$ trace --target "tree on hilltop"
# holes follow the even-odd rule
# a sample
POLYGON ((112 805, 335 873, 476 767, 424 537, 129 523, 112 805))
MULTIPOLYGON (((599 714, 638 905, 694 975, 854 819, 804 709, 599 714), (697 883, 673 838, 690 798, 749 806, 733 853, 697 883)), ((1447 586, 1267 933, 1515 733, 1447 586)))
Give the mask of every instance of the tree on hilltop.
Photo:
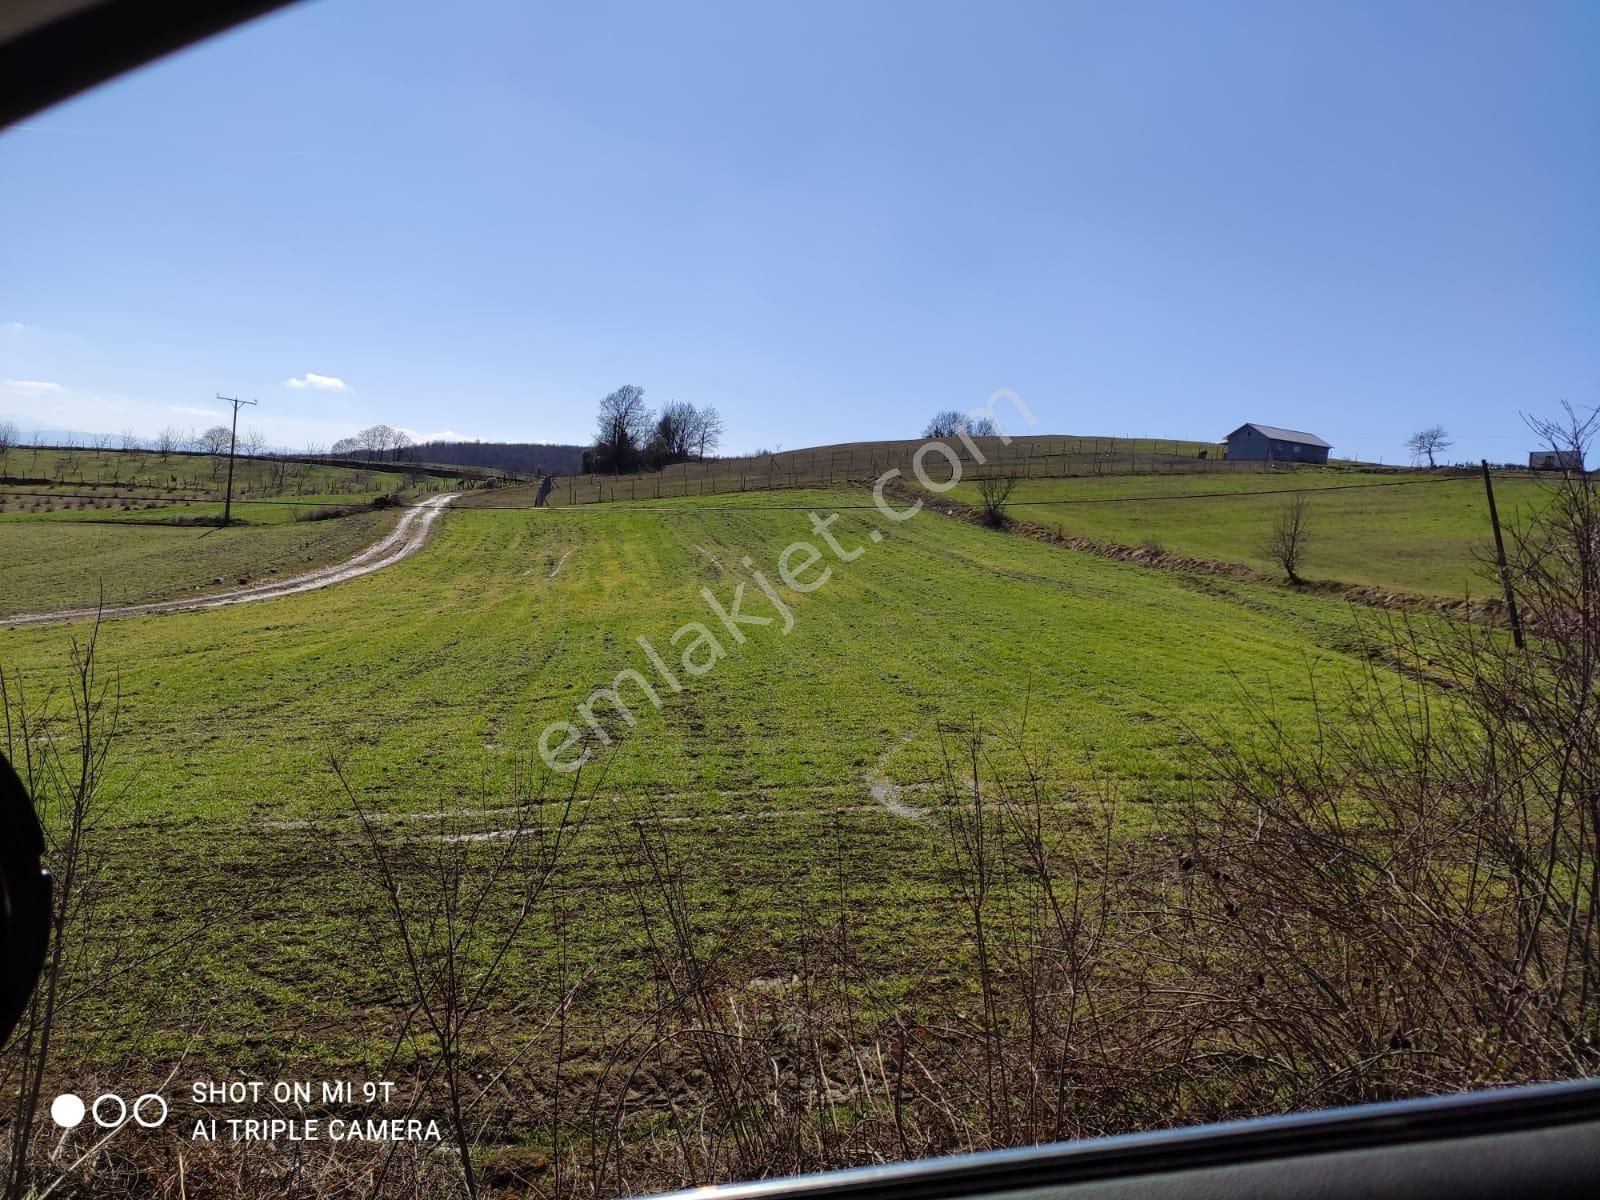
POLYGON ((1436 425, 1414 433, 1405 444, 1412 454, 1413 462, 1426 455, 1430 469, 1436 466, 1435 454, 1443 452, 1454 444, 1444 427, 1436 425))

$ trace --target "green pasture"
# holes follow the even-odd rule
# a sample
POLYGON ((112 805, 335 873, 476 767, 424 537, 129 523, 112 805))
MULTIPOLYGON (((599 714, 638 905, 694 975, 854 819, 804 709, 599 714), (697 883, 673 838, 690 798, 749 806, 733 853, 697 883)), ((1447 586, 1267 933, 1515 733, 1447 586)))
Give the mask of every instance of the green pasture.
MULTIPOLYGON (((394 525, 400 510, 363 510, 335 519, 297 522, 282 516, 295 510, 273 507, 271 524, 222 527, 166 524, 152 521, 92 521, 71 515, 0 522, 0 620, 6 615, 93 607, 103 601, 108 608, 220 591, 248 580, 286 577, 351 557, 394 525)), ((257 506, 235 505, 237 511, 257 506)))
MULTIPOLYGON (((1019 480, 1011 499, 1010 515, 1070 534, 1136 547, 1153 544, 1175 553, 1245 564, 1263 571, 1278 571, 1260 546, 1293 489, 1311 490, 1311 541, 1301 575, 1308 579, 1392 588, 1456 598, 1493 591, 1495 584, 1484 574, 1481 557, 1494 549, 1483 480, 1477 474, 1370 474, 1337 470, 1302 469, 1262 474, 1155 475, 1019 480)), ((1544 503, 1548 484, 1530 475, 1506 473, 1495 478, 1496 497, 1502 523, 1513 524, 1544 503)), ((979 501, 976 483, 962 482, 950 494, 971 504, 979 501)))
MULTIPOLYGON (((1124 799, 1131 829, 1206 790, 1205 745, 1258 737, 1265 708, 1296 737, 1312 736, 1314 689, 1330 719, 1340 720, 1339 684, 1367 668, 1347 606, 1277 587, 1208 583, 977 528, 930 512, 892 525, 851 489, 547 511, 452 510, 423 550, 388 569, 316 592, 232 608, 105 621, 99 655, 120 689, 120 730, 98 833, 109 892, 101 931, 123 952, 196 928, 167 968, 121 973, 115 992, 81 1015, 63 1045, 83 1064, 176 1053, 185 1020, 208 1020, 207 1055, 257 1063, 288 1050, 323 1064, 373 1056, 392 1031, 392 986, 373 974, 350 806, 327 765, 337 754, 363 800, 396 830, 427 830, 439 811, 493 815, 563 794, 573 781, 536 765, 540 732, 554 721, 588 727, 576 707, 630 668, 650 678, 662 700, 659 712, 627 678, 619 686, 636 724, 602 703, 596 711, 610 741, 576 783, 585 830, 567 884, 575 954, 593 956, 603 981, 610 947, 634 935, 604 853, 635 814, 650 810, 665 820, 719 920, 738 918, 754 973, 787 969, 779 917, 838 887, 833 860, 847 852, 859 901, 857 944, 884 988, 912 986, 923 938, 939 930, 948 885, 937 866, 943 754, 973 727, 1019 729, 1051 756, 1054 802, 1108 787, 1124 799), (739 645, 714 614, 701 589, 730 609, 742 580, 744 614, 782 618, 753 582, 757 571, 779 590, 794 627, 748 626, 739 645), (711 631, 726 654, 699 678, 684 669, 674 633, 694 621, 711 631), (822 584, 803 596, 777 582, 785 548, 811 542, 823 557, 795 578, 822 584), (657 648, 683 686, 674 693, 647 660, 640 636, 657 648), (829 531, 853 561, 840 561, 810 524, 837 512, 829 531)), ((66 684, 69 641, 87 632, 83 624, 0 630, 0 668, 35 701, 66 684)), ((60 538, 53 555, 91 579, 116 564, 116 538, 200 539, 201 531, 33 523, 27 534, 60 538)), ((543 995, 552 951, 544 930, 520 953, 508 986, 543 995)), ((300 525, 218 531, 210 536, 303 538, 300 525)), ((36 594, 53 559, 35 548, 36 594)))

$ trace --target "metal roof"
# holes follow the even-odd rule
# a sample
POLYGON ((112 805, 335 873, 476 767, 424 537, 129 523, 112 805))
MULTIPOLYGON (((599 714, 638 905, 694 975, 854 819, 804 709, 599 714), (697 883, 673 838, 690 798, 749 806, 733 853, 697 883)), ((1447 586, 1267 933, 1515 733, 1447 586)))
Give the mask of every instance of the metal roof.
POLYGON ((1274 440, 1291 442, 1332 449, 1331 444, 1313 434, 1251 422, 1241 426, 1226 436, 1224 442, 1245 428, 1253 428, 1268 438, 1274 440))

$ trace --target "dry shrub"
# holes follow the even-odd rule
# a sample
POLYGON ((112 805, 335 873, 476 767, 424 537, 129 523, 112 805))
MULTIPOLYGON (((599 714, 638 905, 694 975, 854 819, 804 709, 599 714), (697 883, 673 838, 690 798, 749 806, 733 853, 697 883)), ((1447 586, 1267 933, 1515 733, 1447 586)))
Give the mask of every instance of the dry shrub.
MULTIPOLYGON (((1266 745, 1258 754, 1223 745, 1213 759, 1223 785, 1215 803, 1198 806, 1190 829, 1194 880, 1182 910, 1195 935, 1178 959, 1217 1015, 1207 1039, 1240 1064, 1234 1079, 1247 1105, 1301 1107, 1588 1073, 1600 1066, 1600 895, 1596 853, 1600 824, 1600 739, 1593 708, 1600 657, 1600 509, 1588 478, 1574 472, 1557 484, 1541 512, 1511 536, 1509 558, 1530 643, 1519 651, 1503 630, 1455 623, 1390 625, 1374 640, 1381 656, 1402 669, 1401 682, 1376 672, 1341 697, 1348 719, 1323 721, 1315 745, 1296 742, 1264 711, 1259 714, 1266 745)), ((1560 448, 1584 449, 1592 420, 1542 428, 1560 448)))
POLYGON ((1003 528, 1008 522, 1007 512, 1011 495, 1017 483, 1016 476, 1008 474, 986 476, 977 480, 983 518, 986 523, 995 528, 1003 528))

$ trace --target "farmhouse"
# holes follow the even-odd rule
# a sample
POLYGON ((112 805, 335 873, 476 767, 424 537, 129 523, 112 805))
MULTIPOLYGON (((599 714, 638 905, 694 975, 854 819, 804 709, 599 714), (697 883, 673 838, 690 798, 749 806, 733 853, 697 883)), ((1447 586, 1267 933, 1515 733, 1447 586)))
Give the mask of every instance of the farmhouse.
POLYGON ((1542 470, 1583 471, 1584 467, 1581 452, 1574 450, 1537 450, 1529 453, 1529 468, 1533 470, 1542 470))
POLYGON ((1331 445, 1313 434, 1249 422, 1226 436, 1226 456, 1229 460, 1274 461, 1326 464, 1331 445))

